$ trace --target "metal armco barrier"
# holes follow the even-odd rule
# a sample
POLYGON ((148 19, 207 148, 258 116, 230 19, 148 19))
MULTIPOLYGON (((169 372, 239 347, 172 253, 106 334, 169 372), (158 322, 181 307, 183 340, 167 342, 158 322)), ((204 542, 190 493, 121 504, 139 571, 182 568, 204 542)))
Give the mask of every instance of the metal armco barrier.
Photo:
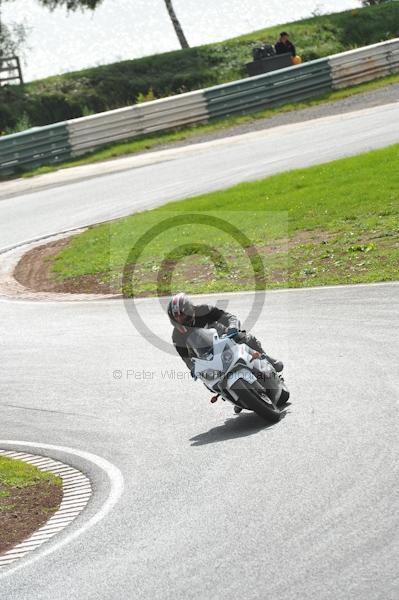
POLYGON ((87 117, 78 118, 67 122, 67 128, 71 145, 74 156, 85 153, 97 147, 102 146, 115 141, 137 137, 140 130, 138 120, 138 116, 133 110, 134 107, 128 107, 122 109, 101 113, 87 117))
POLYGON ((208 122, 208 116, 207 107, 202 90, 197 92, 191 92, 129 107, 68 121, 67 123, 73 155, 78 155, 117 140, 130 139, 154 132, 195 123, 208 122))
POLYGON ((335 55, 329 57, 329 62, 331 66, 333 89, 339 89, 365 82, 399 72, 399 39, 395 39, 389 41, 335 55))
POLYGON ((71 150, 66 123, 59 123, 49 126, 33 128, 23 132, 6 136, 0 138, 0 175, 7 175, 15 173, 22 169, 34 168, 46 164, 54 164, 66 160, 71 157, 71 150))
POLYGON ((209 88, 72 120, 44 127, 31 129, 21 133, 0 137, 0 176, 47 164, 53 164, 88 152, 116 141, 132 139, 161 131, 194 124, 204 123, 235 114, 243 114, 279 105, 300 101, 321 95, 335 89, 345 88, 356 84, 399 72, 399 38, 388 41, 250 78, 209 88))
POLYGON ((282 104, 299 101, 331 91, 332 83, 329 63, 327 58, 309 62, 299 66, 290 67, 269 73, 231 83, 218 86, 204 90, 204 94, 207 101, 210 120, 236 114, 242 114, 282 104))

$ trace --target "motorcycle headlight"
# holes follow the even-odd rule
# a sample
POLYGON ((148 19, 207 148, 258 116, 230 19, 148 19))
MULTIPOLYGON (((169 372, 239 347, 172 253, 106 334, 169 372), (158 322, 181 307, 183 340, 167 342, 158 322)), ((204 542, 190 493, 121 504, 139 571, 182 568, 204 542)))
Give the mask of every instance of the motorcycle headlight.
POLYGON ((222 361, 224 369, 227 369, 230 365, 233 359, 233 353, 228 345, 227 344, 224 350, 223 349, 222 357, 222 361))
POLYGON ((208 369, 204 371, 203 370, 200 375, 205 378, 211 380, 216 379, 221 377, 222 373, 221 371, 212 369, 208 369))

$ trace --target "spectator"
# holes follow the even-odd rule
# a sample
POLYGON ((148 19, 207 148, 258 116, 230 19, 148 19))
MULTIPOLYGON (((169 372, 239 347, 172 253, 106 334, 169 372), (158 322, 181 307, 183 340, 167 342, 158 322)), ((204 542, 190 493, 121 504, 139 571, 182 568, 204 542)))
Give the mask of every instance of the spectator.
POLYGON ((290 53, 292 57, 296 56, 295 46, 290 42, 288 32, 281 32, 280 35, 279 40, 276 42, 275 47, 276 54, 290 53))

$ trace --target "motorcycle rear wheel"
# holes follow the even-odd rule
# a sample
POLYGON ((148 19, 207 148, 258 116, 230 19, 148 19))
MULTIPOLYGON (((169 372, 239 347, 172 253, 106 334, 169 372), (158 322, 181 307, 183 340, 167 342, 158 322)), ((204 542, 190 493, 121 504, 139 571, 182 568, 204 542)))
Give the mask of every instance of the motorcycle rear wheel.
POLYGON ((257 382, 250 383, 242 379, 240 379, 230 387, 238 396, 238 400, 243 407, 253 411, 266 420, 273 422, 278 422, 281 415, 280 411, 271 401, 266 395, 262 386, 257 382), (263 399, 265 396, 267 400, 263 399))

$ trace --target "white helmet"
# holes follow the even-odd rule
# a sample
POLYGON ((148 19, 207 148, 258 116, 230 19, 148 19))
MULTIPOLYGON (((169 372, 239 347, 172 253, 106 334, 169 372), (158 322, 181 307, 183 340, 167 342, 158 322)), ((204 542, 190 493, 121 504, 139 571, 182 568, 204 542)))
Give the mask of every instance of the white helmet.
POLYGON ((178 328, 182 332, 186 332, 188 327, 193 326, 194 312, 194 305, 187 295, 183 293, 176 294, 170 299, 167 310, 169 318, 173 326, 178 328))

